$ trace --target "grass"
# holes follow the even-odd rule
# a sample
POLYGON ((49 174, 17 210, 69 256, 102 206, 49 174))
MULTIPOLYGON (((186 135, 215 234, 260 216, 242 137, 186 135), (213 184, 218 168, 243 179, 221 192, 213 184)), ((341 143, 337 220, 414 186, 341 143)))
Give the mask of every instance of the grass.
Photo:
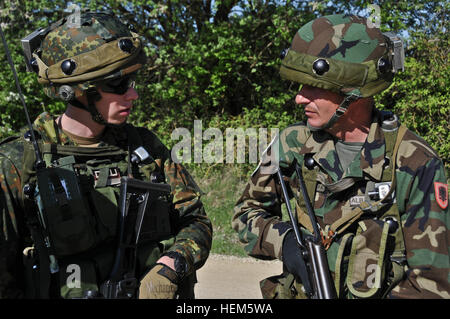
POLYGON ((202 201, 205 207, 206 212, 212 222, 213 228, 213 240, 211 252, 215 254, 231 255, 243 257, 247 256, 242 245, 239 241, 237 233, 231 228, 231 223, 234 205, 241 195, 247 182, 247 178, 240 168, 236 168, 232 166, 223 166, 219 168, 204 167, 188 168, 195 180, 202 190, 206 194, 202 196, 202 201))
MULTIPOLYGON (((247 183, 254 168, 247 165, 225 165, 207 166, 204 164, 200 165, 187 167, 196 182, 202 190, 206 194, 202 196, 202 201, 205 207, 206 212, 212 222, 213 228, 213 240, 211 253, 216 254, 229 255, 241 257, 248 257, 248 254, 244 251, 243 246, 240 242, 237 233, 231 228, 231 222, 233 215, 233 210, 237 201, 242 194, 247 183)), ((288 221, 289 217, 285 205, 282 205, 282 220, 288 221)), ((291 198, 291 207, 295 207, 295 200, 291 198)))

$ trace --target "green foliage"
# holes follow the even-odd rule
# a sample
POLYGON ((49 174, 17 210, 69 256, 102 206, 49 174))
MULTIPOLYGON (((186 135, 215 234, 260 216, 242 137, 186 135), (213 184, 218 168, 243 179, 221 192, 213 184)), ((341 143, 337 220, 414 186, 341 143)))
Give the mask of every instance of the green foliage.
POLYGON ((406 60, 405 67, 405 72, 401 73, 394 81, 390 89, 382 93, 377 99, 378 105, 383 108, 390 109, 399 116, 400 120, 416 133, 424 138, 438 153, 445 163, 448 171, 450 163, 450 93, 448 89, 450 85, 450 66, 448 62, 449 56, 449 34, 430 39, 421 35, 415 37, 414 51, 406 60))
MULTIPOLYGON (((372 1, 362 0, 340 1, 283 1, 265 0, 167 1, 135 0, 124 1, 102 0, 72 1, 83 10, 111 10, 125 22, 130 23, 145 40, 149 62, 138 78, 140 98, 130 119, 133 123, 153 129, 169 147, 177 141, 171 140, 169 132, 178 127, 185 127, 192 132, 195 119, 201 119, 203 128, 215 127, 224 132, 226 128, 281 128, 304 119, 302 108, 294 104, 294 98, 299 86, 280 80, 278 73, 280 52, 289 46, 293 36, 301 25, 320 15, 339 13, 353 13, 367 16, 372 15, 370 4, 379 5, 382 30, 399 32, 407 41, 407 55, 405 72, 398 75, 391 88, 376 98, 379 107, 394 110, 405 124, 427 140, 438 151, 448 170, 450 166, 449 115, 448 12, 449 2, 420 0, 406 1, 372 1)), ((46 97, 36 80, 36 74, 26 73, 19 40, 39 27, 46 26, 67 14, 69 2, 60 0, 5 0, 0 5, 0 17, 32 118, 44 110, 54 113, 63 112, 64 104, 46 97)), ((0 132, 0 137, 9 135, 26 124, 9 65, 3 62, 0 66, 0 102, 2 106, 0 132)), ((254 165, 241 165, 242 174, 247 175, 254 165)), ((199 166, 191 165, 196 170, 204 170, 199 166)), ((5 53, 1 46, 0 55, 5 53)))
MULTIPOLYGON (((61 101, 53 101, 47 98, 43 92, 41 87, 37 82, 37 75, 26 72, 25 62, 19 40, 40 27, 45 27, 50 23, 56 20, 64 15, 63 11, 56 8, 66 8, 65 0, 49 1, 44 0, 36 1, 7 0, 0 3, 0 16, 2 27, 19 79, 26 103, 30 112, 30 116, 33 118, 38 114, 44 111, 55 112, 60 112, 64 110, 65 106, 61 101)), ((4 63, 0 63, 0 104, 2 108, 0 115, 0 138, 6 136, 10 135, 26 124, 23 107, 20 101, 18 93, 9 63, 7 61, 3 44, 0 47, 0 54, 4 63)))
POLYGON ((243 256, 247 256, 242 246, 239 242, 238 235, 231 227, 231 222, 233 214, 233 209, 237 199, 235 194, 241 194, 246 183, 246 179, 242 177, 237 166, 223 167, 210 173, 199 171, 193 176, 195 180, 199 181, 199 186, 205 194, 201 199, 209 218, 210 218, 213 226, 213 240, 211 253, 243 256), (207 174, 206 178, 204 173, 207 174))

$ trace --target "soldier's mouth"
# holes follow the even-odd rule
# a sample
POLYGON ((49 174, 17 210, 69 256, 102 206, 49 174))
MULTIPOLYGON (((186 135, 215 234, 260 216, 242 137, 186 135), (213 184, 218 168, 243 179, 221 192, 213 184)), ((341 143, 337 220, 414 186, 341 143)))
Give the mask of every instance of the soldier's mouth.
POLYGON ((126 116, 130 114, 131 112, 131 107, 127 108, 126 108, 119 111, 119 114, 123 116, 126 116))
POLYGON ((306 116, 311 116, 317 113, 315 110, 309 108, 305 108, 305 110, 304 111, 306 116))

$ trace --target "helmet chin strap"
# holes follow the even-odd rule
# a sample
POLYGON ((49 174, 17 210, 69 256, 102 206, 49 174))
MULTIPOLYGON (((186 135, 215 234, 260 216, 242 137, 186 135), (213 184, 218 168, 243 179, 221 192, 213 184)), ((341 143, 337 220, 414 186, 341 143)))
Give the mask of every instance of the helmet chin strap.
POLYGON ((126 123, 126 121, 122 122, 124 123, 116 124, 108 123, 99 112, 96 107, 95 103, 100 100, 101 96, 95 88, 87 88, 86 93, 88 104, 86 107, 83 103, 76 99, 70 100, 70 104, 77 107, 88 111, 91 115, 92 120, 99 124, 115 128, 119 128, 123 127, 126 123))
POLYGON ((312 131, 318 131, 331 128, 337 121, 342 115, 344 115, 348 108, 350 104, 360 98, 356 95, 351 94, 345 97, 344 99, 338 107, 328 122, 323 125, 319 127, 314 127, 309 124, 309 122, 307 122, 307 127, 312 131))

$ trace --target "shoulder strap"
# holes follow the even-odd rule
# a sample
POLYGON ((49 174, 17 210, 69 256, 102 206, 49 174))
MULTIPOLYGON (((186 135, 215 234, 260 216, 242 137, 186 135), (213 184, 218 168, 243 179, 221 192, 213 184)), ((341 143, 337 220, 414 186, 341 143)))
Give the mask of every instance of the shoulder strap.
POLYGON ((20 137, 18 136, 11 136, 7 137, 0 141, 0 146, 12 141, 17 139, 20 137))

